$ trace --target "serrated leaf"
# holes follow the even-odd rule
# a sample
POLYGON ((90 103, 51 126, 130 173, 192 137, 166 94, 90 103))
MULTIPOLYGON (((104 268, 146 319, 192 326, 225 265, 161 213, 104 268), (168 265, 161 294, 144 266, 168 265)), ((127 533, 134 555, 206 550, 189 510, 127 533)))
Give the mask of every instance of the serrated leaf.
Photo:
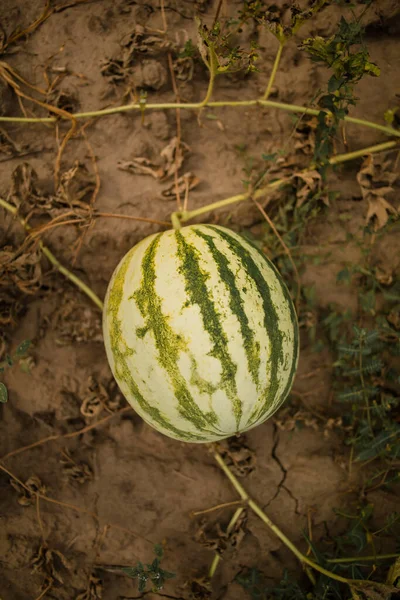
POLYGON ((123 567, 121 570, 129 577, 133 578, 137 578, 139 574, 143 572, 143 568, 141 569, 137 567, 123 567))

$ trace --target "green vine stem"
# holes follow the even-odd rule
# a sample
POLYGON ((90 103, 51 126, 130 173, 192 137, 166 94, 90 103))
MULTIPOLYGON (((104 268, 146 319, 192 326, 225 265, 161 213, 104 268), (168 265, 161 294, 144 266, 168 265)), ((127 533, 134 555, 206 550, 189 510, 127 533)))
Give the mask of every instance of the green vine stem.
POLYGON ((303 565, 307 565, 313 569, 335 580, 348 585, 352 588, 358 589, 372 586, 376 588, 385 587, 383 584, 366 580, 356 580, 343 577, 326 569, 315 562, 302 553, 287 537, 270 519, 266 514, 249 495, 224 461, 220 454, 214 448, 213 455, 217 463, 230 481, 238 493, 240 497, 253 511, 284 544, 298 559, 303 565))
POLYGON ((283 49, 284 47, 284 41, 279 41, 279 45, 278 49, 273 66, 273 67, 268 83, 266 90, 264 94, 263 99, 264 101, 268 100, 277 72, 281 58, 283 49))
MULTIPOLYGON (((290 179, 290 177, 276 180, 270 183, 266 186, 251 193, 247 192, 230 197, 191 211, 175 212, 171 214, 171 222, 174 229, 179 229, 182 223, 202 214, 236 203, 247 200, 251 197, 254 199, 258 199, 262 197, 272 189, 276 188, 290 179)), ((100 299, 83 281, 62 265, 49 249, 39 240, 39 246, 43 253, 48 259, 59 271, 79 288, 102 310, 103 308, 103 303, 100 299)), ((399 143, 395 140, 394 140, 352 152, 335 156, 329 162, 333 165, 362 156, 376 152, 388 150, 395 148, 399 143)), ((18 217, 23 227, 28 231, 31 229, 24 219, 17 215, 17 209, 5 200, 0 197, 0 205, 13 215, 18 217)))
MULTIPOLYGON (((256 200, 261 198, 266 195, 269 191, 278 187, 291 179, 291 175, 286 178, 282 178, 271 182, 265 186, 253 192, 245 192, 207 205, 191 211, 174 212, 171 216, 171 221, 175 229, 177 228, 175 220, 179 220, 181 224, 205 213, 247 200, 251 197, 256 200)), ((370 154, 394 149, 400 144, 396 139, 348 153, 339 154, 329 159, 329 164, 334 165, 358 158, 370 154)), ((304 172, 315 169, 315 165, 311 165, 309 169, 305 169, 304 172)))
MULTIPOLYGON (((39 240, 39 246, 44 255, 46 256, 52 265, 82 291, 102 310, 103 308, 103 303, 100 299, 83 281, 62 265, 49 249, 39 240)), ((18 217, 19 221, 26 231, 30 231, 30 227, 26 221, 21 217, 18 214, 17 208, 13 206, 2 198, 0 198, 0 205, 13 215, 18 217)))
POLYGON ((208 87, 206 95, 203 101, 199 104, 199 108, 205 107, 209 102, 213 92, 215 78, 217 74, 219 65, 217 56, 214 48, 211 44, 208 49, 209 51, 209 63, 206 64, 209 70, 209 74, 210 74, 208 87))
MULTIPOLYGON (((261 99, 230 101, 217 101, 189 103, 146 103, 146 111, 151 110, 182 109, 193 110, 197 110, 207 106, 211 108, 228 107, 241 107, 260 106, 280 109, 288 112, 318 116, 319 110, 303 106, 261 99)), ((33 123, 54 123, 60 119, 87 119, 136 110, 143 111, 143 105, 139 102, 131 104, 94 111, 73 113, 68 117, 11 117, 0 116, 0 122, 33 123)), ((388 126, 382 125, 371 121, 349 116, 345 116, 343 121, 364 126, 380 131, 390 136, 400 137, 400 131, 388 126)))
POLYGON ((371 562, 369 561, 384 560, 391 559, 400 557, 400 553, 394 553, 390 554, 374 555, 366 556, 348 557, 331 559, 327 559, 327 563, 342 564, 349 563, 366 561, 371 562))

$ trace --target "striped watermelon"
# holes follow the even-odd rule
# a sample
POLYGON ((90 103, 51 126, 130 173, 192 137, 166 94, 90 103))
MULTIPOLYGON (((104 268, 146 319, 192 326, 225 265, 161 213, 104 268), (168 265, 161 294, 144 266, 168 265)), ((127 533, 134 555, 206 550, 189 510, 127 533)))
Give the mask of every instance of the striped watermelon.
POLYGON ((211 225, 191 225, 176 231, 172 230, 147 237, 128 252, 117 267, 109 284, 105 302, 103 324, 105 345, 110 366, 122 392, 133 407, 147 423, 168 436, 190 442, 209 442, 219 440, 247 430, 267 420, 283 403, 291 387, 298 360, 298 325, 293 305, 287 289, 275 267, 260 251, 239 235, 223 227, 211 225))

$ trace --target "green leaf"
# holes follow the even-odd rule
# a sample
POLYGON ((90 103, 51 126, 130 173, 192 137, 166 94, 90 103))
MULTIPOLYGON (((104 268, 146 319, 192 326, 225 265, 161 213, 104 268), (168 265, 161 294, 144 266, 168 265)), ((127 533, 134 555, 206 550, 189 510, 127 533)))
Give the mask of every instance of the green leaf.
POLYGON ((7 388, 4 383, 0 382, 0 403, 6 403, 8 399, 8 392, 7 388))
POLYGON ((164 550, 162 544, 156 544, 154 547, 154 553, 155 553, 157 557, 162 558, 164 553, 164 550))
POLYGON ((349 283, 351 282, 351 274, 348 268, 346 266, 346 268, 342 270, 337 273, 336 281, 338 282, 349 283))
POLYGON ((277 156, 277 155, 276 151, 275 153, 267 154, 263 153, 262 155, 262 159, 266 161, 275 161, 277 156))
POLYGON ((31 341, 29 340, 24 340, 17 348, 15 354, 16 357, 21 357, 25 355, 31 345, 31 341))
POLYGON ((400 426, 394 426, 396 427, 386 430, 382 430, 370 443, 368 447, 359 452, 355 460, 358 461, 363 461, 368 460, 377 456, 385 452, 390 452, 391 444, 395 443, 400 437, 400 426))
POLYGON ((196 53, 196 48, 191 39, 188 39, 186 42, 182 52, 180 52, 178 56, 181 58, 189 57, 193 57, 196 53))

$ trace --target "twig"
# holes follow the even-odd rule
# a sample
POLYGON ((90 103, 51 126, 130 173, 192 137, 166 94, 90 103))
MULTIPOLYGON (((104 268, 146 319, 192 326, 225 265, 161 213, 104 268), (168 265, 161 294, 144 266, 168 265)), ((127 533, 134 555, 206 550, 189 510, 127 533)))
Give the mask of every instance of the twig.
POLYGON ((394 553, 390 554, 386 554, 369 556, 345 557, 343 558, 327 559, 326 562, 331 563, 338 564, 342 564, 356 562, 369 561, 384 560, 396 558, 400 557, 400 553, 394 553))
POLYGON ((89 141, 85 130, 88 123, 87 123, 81 127, 80 132, 82 135, 90 156, 92 164, 95 177, 95 186, 89 202, 89 222, 87 226, 82 233, 77 243, 72 262, 73 267, 74 266, 78 257, 78 255, 83 244, 86 235, 89 230, 93 225, 93 215, 94 205, 96 201, 98 194, 100 190, 101 183, 100 176, 95 154, 91 145, 89 141))
POLYGON ((283 248, 285 252, 288 257, 293 269, 296 279, 296 297, 295 304, 297 312, 299 311, 300 299, 300 290, 301 288, 300 283, 300 279, 297 267, 294 261, 290 251, 283 239, 277 230, 273 222, 259 202, 256 199, 252 198, 253 202, 256 206, 273 231, 283 248))
POLYGON ((235 501, 224 503, 219 504, 207 509, 202 510, 198 511, 193 511, 191 512, 191 516, 196 516, 208 513, 225 508, 234 506, 240 504, 242 504, 242 501, 238 500, 239 501, 235 501))
POLYGON ((42 600, 47 593, 51 589, 53 584, 51 582, 40 594, 35 600, 42 600))
POLYGON ((219 0, 214 18, 212 27, 214 28, 219 18, 220 13, 223 1, 224 0, 219 0))
POLYGON ((167 23, 166 15, 165 10, 165 0, 160 0, 160 6, 162 21, 163 25, 163 29, 161 33, 166 33, 168 28, 167 23))
POLYGON ((151 218, 139 217, 128 215, 118 214, 103 212, 97 212, 93 215, 96 217, 114 218, 131 220, 143 222, 160 225, 166 227, 171 227, 171 223, 169 222, 152 219, 151 218))
POLYGON ((94 423, 91 424, 79 430, 70 433, 64 434, 52 435, 37 441, 33 443, 19 448, 10 452, 2 457, 0 460, 2 462, 14 456, 26 451, 37 447, 47 443, 53 441, 61 439, 69 439, 83 434, 107 422, 114 417, 121 414, 132 410, 131 406, 126 406, 110 415, 107 416, 94 423))
POLYGON ((39 495, 36 495, 36 508, 37 518, 39 525, 41 533, 43 544, 45 544, 45 537, 43 524, 40 513, 40 499, 39 495))
MULTIPOLYGON (((178 210, 182 210, 182 205, 180 197, 178 181, 178 163, 182 155, 181 142, 181 127, 180 110, 178 107, 176 110, 176 119, 177 137, 175 157, 174 172, 174 177, 175 191, 177 203, 178 210)), ((179 91, 177 86, 176 81, 171 53, 169 51, 168 56, 168 60, 172 84, 176 100, 179 104, 180 100, 179 91)))
MULTIPOLYGON (((66 277, 79 288, 102 310, 103 308, 103 303, 97 295, 79 278, 63 266, 48 248, 39 240, 39 246, 42 252, 55 267, 66 277)), ((0 205, 14 215, 18 216, 19 221, 27 231, 30 231, 30 227, 25 220, 17 215, 17 209, 0 197, 0 205)))

